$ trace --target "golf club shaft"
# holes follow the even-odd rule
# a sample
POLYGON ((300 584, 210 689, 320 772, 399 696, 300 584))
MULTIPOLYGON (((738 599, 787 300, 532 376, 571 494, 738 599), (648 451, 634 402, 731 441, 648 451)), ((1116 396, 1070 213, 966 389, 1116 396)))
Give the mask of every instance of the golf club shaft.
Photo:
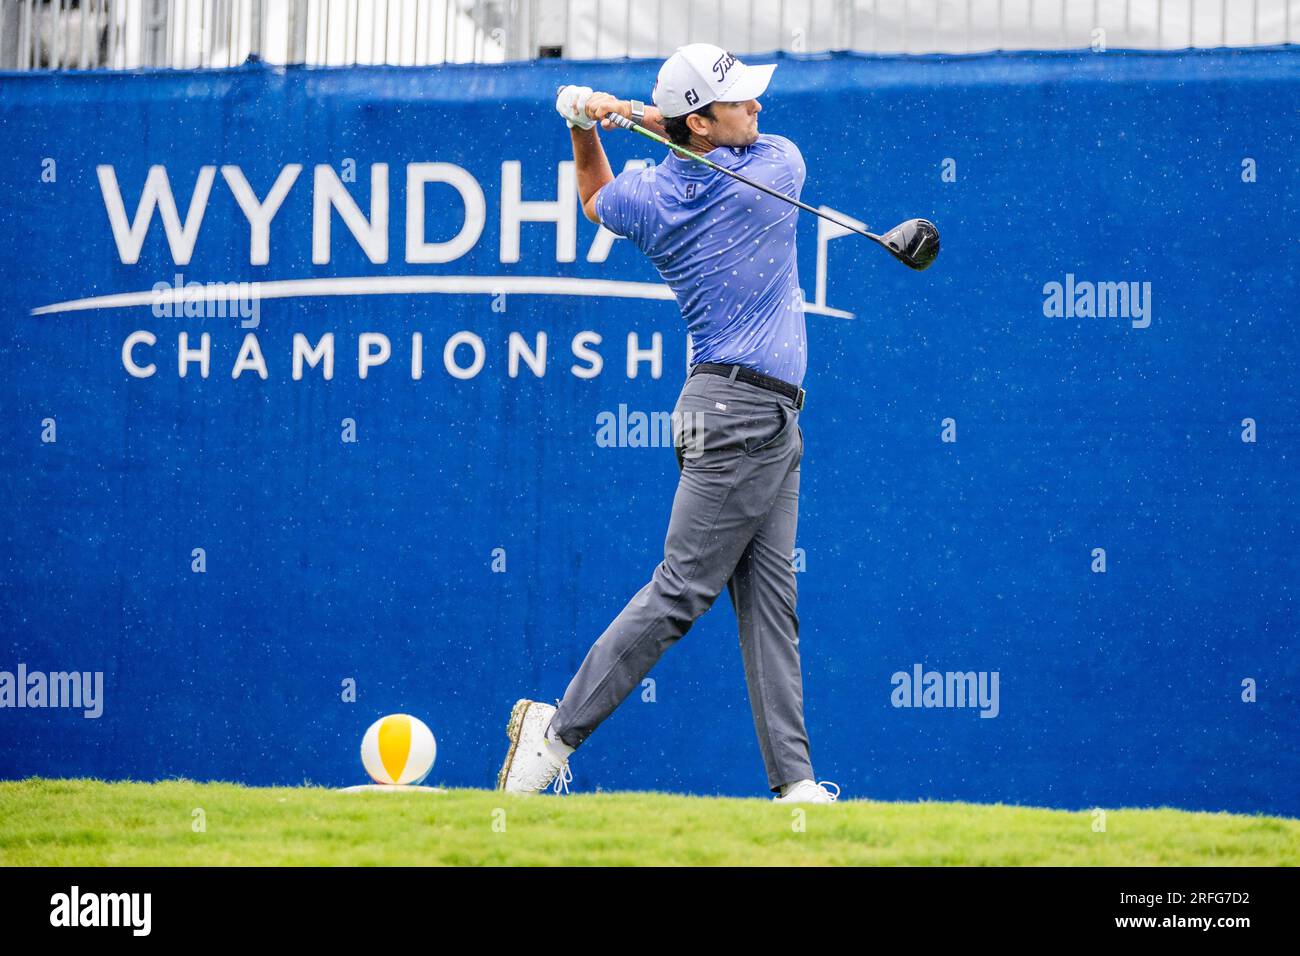
POLYGON ((714 163, 684 147, 677 145, 628 119, 620 114, 610 112, 609 120, 621 128, 633 131, 670 148, 683 155, 731 176, 748 185, 794 205, 883 245, 884 244, 879 236, 842 221, 765 185, 754 181, 738 173, 714 163))

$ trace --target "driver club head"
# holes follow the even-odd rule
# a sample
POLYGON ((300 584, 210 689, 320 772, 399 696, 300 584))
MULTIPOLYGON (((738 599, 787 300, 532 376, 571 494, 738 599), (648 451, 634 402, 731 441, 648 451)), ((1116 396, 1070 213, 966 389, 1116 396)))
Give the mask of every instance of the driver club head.
POLYGON ((899 260, 910 268, 919 271, 925 270, 933 263, 939 252, 940 247, 939 234, 936 226, 930 221, 923 219, 911 219, 900 224, 881 236, 881 243, 899 260))

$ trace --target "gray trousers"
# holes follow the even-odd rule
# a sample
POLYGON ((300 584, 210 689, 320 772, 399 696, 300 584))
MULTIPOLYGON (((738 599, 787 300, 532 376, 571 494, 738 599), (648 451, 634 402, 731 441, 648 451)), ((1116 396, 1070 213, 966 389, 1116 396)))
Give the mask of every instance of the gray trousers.
POLYGON ((794 401, 776 392, 719 375, 700 373, 687 378, 673 412, 674 438, 680 473, 661 562, 646 585, 630 601, 596 641, 566 691, 551 722, 552 731, 571 747, 578 747, 640 683, 667 649, 687 632, 726 586, 738 619, 739 639, 754 723, 770 789, 813 776, 803 710, 795 573, 792 569, 803 440, 794 401))

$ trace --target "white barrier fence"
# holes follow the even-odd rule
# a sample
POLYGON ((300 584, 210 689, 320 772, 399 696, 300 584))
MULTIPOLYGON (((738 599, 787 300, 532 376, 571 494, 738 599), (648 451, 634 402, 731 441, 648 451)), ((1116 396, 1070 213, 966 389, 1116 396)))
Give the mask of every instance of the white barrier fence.
POLYGON ((542 57, 605 58, 665 56, 682 43, 714 42, 738 54, 841 49, 887 53, 971 52, 1004 49, 1104 48, 1172 48, 1269 45, 1293 42, 1300 0, 485 0, 0 0, 0 69, 97 69, 227 67, 256 54, 269 62, 332 65, 367 63, 418 65, 452 62, 497 62, 542 57))

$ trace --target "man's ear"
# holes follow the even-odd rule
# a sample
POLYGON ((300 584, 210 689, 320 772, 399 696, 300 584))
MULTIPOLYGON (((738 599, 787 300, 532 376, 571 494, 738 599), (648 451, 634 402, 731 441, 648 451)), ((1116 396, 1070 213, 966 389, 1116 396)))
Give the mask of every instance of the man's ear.
POLYGON ((706 119, 697 113, 691 113, 686 118, 686 122, 689 130, 702 137, 707 131, 706 119))

